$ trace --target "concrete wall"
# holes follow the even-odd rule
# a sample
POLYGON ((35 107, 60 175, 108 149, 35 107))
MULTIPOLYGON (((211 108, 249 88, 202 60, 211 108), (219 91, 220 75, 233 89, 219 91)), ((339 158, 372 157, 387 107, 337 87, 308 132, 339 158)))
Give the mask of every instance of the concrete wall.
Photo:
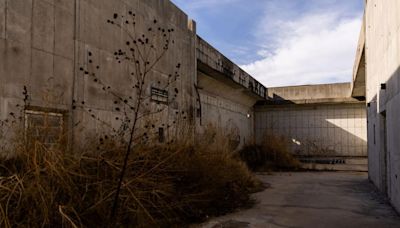
POLYGON ((234 149, 238 149, 246 143, 252 143, 254 140, 254 125, 253 121, 254 115, 253 107, 257 100, 256 98, 245 94, 241 89, 234 88, 226 84, 200 72, 198 72, 198 90, 199 92, 201 105, 199 106, 200 115, 198 116, 198 125, 197 132, 200 134, 210 125, 214 126, 230 139, 234 149))
POLYGON ((197 84, 198 100, 197 107, 198 111, 197 120, 197 133, 201 134, 205 129, 209 125, 215 126, 222 133, 230 139, 233 149, 238 149, 245 144, 254 142, 254 114, 253 107, 256 102, 266 98, 267 89, 260 83, 227 58, 204 40, 198 37, 197 42, 197 62, 198 66, 197 79, 197 84))
MULTIPOLYGON (((178 72, 181 76, 168 89, 170 99, 175 95, 175 91, 179 91, 175 99, 167 106, 149 101, 145 103, 146 109, 153 110, 163 109, 160 113, 148 116, 156 125, 156 129, 163 128, 171 137, 175 137, 178 130, 186 126, 194 126, 194 87, 196 76, 196 36, 195 25, 185 14, 168 0, 127 0, 100 1, 84 0, 0 0, 0 119, 10 118, 9 113, 18 113, 20 109, 15 105, 24 103, 23 87, 26 86, 29 94, 29 109, 53 110, 67 116, 68 130, 72 137, 79 138, 83 128, 91 132, 102 132, 106 126, 90 116, 93 114, 117 129, 121 126, 121 118, 124 106, 111 95, 103 91, 101 87, 79 69, 93 69, 96 64, 101 68, 96 71, 97 77, 110 87, 113 92, 125 97, 132 96, 132 103, 135 98, 131 74, 135 64, 125 63, 120 64, 115 59, 114 52, 127 49, 125 42, 129 39, 123 29, 139 36, 151 27, 157 32, 157 26, 168 29, 174 29, 173 38, 174 42, 165 56, 150 73, 149 80, 145 86, 147 95, 149 95, 151 86, 164 87, 169 83, 169 74, 174 75, 178 62, 181 66, 178 72), (130 10, 136 14, 136 32, 124 23, 130 10), (115 23, 122 24, 122 29, 108 24, 107 19, 113 19, 114 12, 119 15, 115 23), (167 127, 177 120, 174 128, 167 127), (159 23, 154 25, 155 18, 159 23), (77 123, 79 127, 72 127, 77 123), (117 107, 122 109, 118 112, 117 107)), ((161 41, 155 40, 154 45, 162 50, 161 41)))
POLYGON ((308 85, 296 86, 282 87, 268 88, 268 97, 274 101, 290 101, 294 103, 304 103, 309 102, 313 103, 324 102, 342 102, 347 100, 350 101, 354 101, 354 99, 350 97, 351 87, 351 83, 338 83, 336 84, 308 85))
POLYGON ((268 140, 267 135, 282 136, 288 139, 290 143, 292 153, 298 156, 315 157, 367 157, 367 151, 366 115, 364 104, 310 104, 306 105, 273 105, 256 107, 255 120, 257 142, 261 143, 264 140, 268 140))
POLYGON ((388 0, 384 1, 374 0, 368 0, 366 5, 365 16, 365 62, 360 64, 366 64, 366 97, 368 105, 368 137, 369 173, 370 178, 381 190, 387 194, 394 206, 400 211, 400 142, 399 138, 400 120, 400 16, 399 12, 400 6, 400 1, 396 0, 388 0))
POLYGON ((292 153, 298 156, 313 157, 366 157, 367 137, 365 104, 350 97, 351 87, 350 83, 335 84, 270 88, 268 90, 269 99, 264 102, 259 102, 255 109, 255 127, 257 142, 260 143, 268 139, 267 135, 282 136, 286 138, 290 144, 290 148, 292 153))
MULTIPOLYGON (((192 140, 197 127, 199 132, 203 131, 207 124, 213 124, 224 132, 228 129, 233 132, 232 139, 242 145, 253 138, 253 117, 252 108, 256 101, 264 99, 266 94, 266 88, 211 46, 196 35, 196 24, 183 12, 168 0, 60 0, 56 1, 42 0, 0 0, 0 120, 10 118, 10 113, 19 113, 24 102, 23 89, 25 85, 29 96, 27 108, 35 113, 32 120, 42 113, 61 114, 65 123, 62 127, 69 139, 70 144, 80 141, 85 134, 99 134, 111 130, 118 130, 125 126, 123 121, 125 112, 132 117, 132 112, 115 94, 126 99, 131 106, 137 99, 135 85, 137 78, 130 76, 138 68, 134 62, 117 61, 114 52, 129 51, 126 41, 134 42, 127 32, 137 38, 143 34, 152 35, 162 32, 162 28, 174 30, 170 40, 172 44, 166 54, 149 73, 149 77, 145 85, 145 96, 149 98, 142 107, 143 112, 156 112, 141 119, 140 126, 143 131, 147 131, 146 125, 152 126, 151 134, 157 139, 160 127, 165 133, 166 139, 174 139, 181 136, 192 140), (166 90, 168 94, 168 102, 160 103, 150 99, 152 87, 166 90), (131 17, 130 10, 135 16, 136 24, 134 29, 131 23, 126 25, 125 20, 131 17), (91 73, 95 73, 101 84, 95 83, 91 73), (110 19, 122 27, 113 26, 106 22, 110 19), (113 14, 118 14, 115 20, 113 14)), ((163 50, 164 40, 157 38, 154 42, 155 49, 159 52, 163 50)), ((149 52, 151 61, 155 60, 154 52, 149 52)))
POLYGON ((266 98, 267 92, 267 88, 242 69, 237 65, 232 62, 221 53, 201 38, 199 36, 197 39, 197 49, 198 69, 202 72, 236 88, 238 88, 251 95, 257 97, 258 100, 266 98))

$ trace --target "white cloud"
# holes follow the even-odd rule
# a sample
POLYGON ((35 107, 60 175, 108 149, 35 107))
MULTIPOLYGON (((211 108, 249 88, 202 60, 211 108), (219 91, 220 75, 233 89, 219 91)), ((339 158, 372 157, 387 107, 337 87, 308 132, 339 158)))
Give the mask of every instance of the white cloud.
POLYGON ((259 38, 260 45, 260 49, 257 53, 262 59, 241 67, 268 87, 279 86, 341 82, 350 81, 355 55, 358 38, 361 26, 361 17, 345 18, 341 18, 339 14, 318 12, 305 15, 296 20, 276 20, 272 23, 268 21, 269 17, 267 15, 260 23, 257 34, 259 38))

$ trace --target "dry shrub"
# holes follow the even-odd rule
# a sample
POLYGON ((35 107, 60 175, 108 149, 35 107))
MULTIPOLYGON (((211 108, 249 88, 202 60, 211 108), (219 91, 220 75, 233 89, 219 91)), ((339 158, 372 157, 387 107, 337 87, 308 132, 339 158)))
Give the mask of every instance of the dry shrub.
POLYGON ((259 188, 260 184, 250 173, 245 164, 234 159, 228 151, 214 148, 208 144, 194 146, 187 143, 176 143, 172 145, 148 145, 136 146, 129 160, 128 169, 120 194, 117 221, 108 221, 122 164, 125 147, 112 138, 102 137, 100 140, 92 140, 84 147, 72 152, 64 152, 61 148, 49 147, 37 142, 15 146, 15 157, 0 160, 0 227, 102 227, 112 224, 117 226, 154 227, 176 226, 193 222, 203 221, 206 217, 222 214, 233 210, 250 202, 250 193, 259 188))
POLYGON ((279 137, 272 135, 266 135, 265 139, 261 145, 248 145, 238 152, 240 159, 244 161, 251 170, 256 171, 284 170, 296 170, 300 168, 300 162, 290 153, 289 148, 288 141, 283 137, 279 137))

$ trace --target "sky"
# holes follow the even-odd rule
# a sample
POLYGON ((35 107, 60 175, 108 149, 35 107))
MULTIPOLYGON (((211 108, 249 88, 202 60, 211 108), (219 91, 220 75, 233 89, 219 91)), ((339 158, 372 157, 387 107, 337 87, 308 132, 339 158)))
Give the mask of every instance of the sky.
POLYGON ((187 13, 189 17, 197 21, 197 33, 208 42, 258 80, 267 87, 346 82, 351 81, 352 71, 361 25, 364 6, 364 0, 172 0, 177 6, 187 13))

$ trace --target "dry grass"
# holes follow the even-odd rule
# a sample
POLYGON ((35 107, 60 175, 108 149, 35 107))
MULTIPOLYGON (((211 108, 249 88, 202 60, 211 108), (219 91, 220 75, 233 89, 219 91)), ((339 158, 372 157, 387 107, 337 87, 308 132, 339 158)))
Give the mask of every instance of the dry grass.
MULTIPOLYGON (((0 227, 99 227, 109 224, 108 220, 119 173, 125 149, 123 145, 116 144, 117 140, 102 137, 77 150, 82 152, 65 152, 57 148, 49 148, 36 141, 28 145, 20 144, 15 146, 15 156, 10 159, 0 160, 0 227)), ((181 144, 137 146, 129 159, 128 170, 121 192, 116 226, 155 227, 175 226, 202 221, 208 217, 226 213, 249 203, 251 192, 260 187, 260 183, 254 178, 245 165, 232 157, 230 152, 220 148, 216 149, 211 145, 205 146, 193 146, 186 143, 181 144)))
POLYGON ((248 145, 238 152, 238 156, 246 163, 251 170, 256 171, 266 171, 289 170, 296 170, 300 168, 300 162, 290 153, 289 148, 288 142, 285 138, 272 135, 266 135, 265 139, 261 145, 248 145))

